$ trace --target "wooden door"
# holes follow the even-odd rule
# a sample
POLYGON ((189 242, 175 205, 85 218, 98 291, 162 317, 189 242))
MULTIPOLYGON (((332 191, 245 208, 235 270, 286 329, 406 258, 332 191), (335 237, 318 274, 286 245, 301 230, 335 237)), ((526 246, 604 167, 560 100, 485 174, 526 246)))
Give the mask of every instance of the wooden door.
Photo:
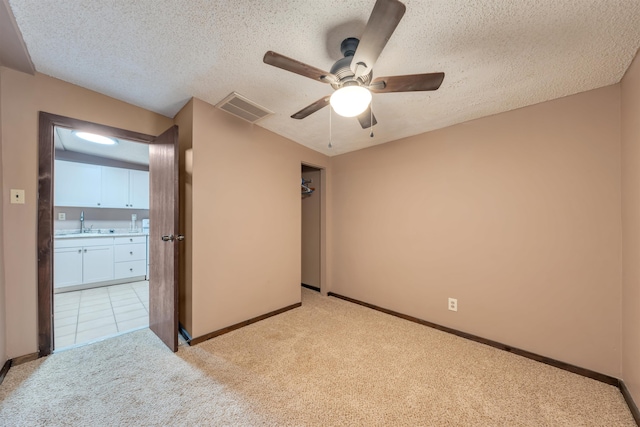
POLYGON ((173 126, 151 142, 149 149, 150 230, 149 235, 150 261, 149 270, 149 328, 172 350, 177 352, 178 316, 178 243, 179 212, 178 183, 179 174, 178 159, 178 127, 173 126))

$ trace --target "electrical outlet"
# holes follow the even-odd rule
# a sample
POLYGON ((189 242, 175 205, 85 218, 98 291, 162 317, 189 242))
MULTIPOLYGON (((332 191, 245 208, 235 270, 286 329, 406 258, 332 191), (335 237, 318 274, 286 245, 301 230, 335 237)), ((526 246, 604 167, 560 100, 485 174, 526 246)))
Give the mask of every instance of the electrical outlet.
POLYGON ((65 219, 66 221, 66 213, 60 212, 58 214, 58 220, 64 221, 65 219))
POLYGON ((448 298, 448 309, 452 311, 456 311, 457 313, 457 299, 453 298, 448 298))
POLYGON ((11 189, 10 192, 11 204, 24 204, 25 202, 25 190, 19 189, 11 189))

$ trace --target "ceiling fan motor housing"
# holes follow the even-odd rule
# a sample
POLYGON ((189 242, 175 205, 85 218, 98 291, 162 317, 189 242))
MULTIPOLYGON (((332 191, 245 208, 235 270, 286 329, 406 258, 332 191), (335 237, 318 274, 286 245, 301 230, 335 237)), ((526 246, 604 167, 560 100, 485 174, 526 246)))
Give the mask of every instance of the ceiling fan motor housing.
MULTIPOLYGON (((373 80, 373 70, 381 53, 406 11, 406 6, 399 0, 376 0, 375 4, 365 28, 362 32, 360 38, 350 37, 343 40, 340 47, 343 57, 336 62, 329 72, 269 50, 263 57, 264 63, 332 86, 337 91, 330 96, 324 96, 291 116, 295 119, 303 119, 329 105, 335 96, 337 105, 341 95, 351 95, 351 102, 358 94, 370 101, 371 93, 384 93, 430 91, 438 90, 445 76, 443 72, 380 77, 373 80)), ((375 116, 371 113, 357 115, 362 128, 369 128, 377 123, 375 116)), ((345 117, 352 113, 345 109, 345 117)))
POLYGON ((354 72, 351 70, 350 65, 358 45, 359 41, 357 38, 350 37, 342 41, 340 49, 344 57, 337 61, 330 70, 330 73, 336 76, 340 81, 331 84, 332 87, 337 90, 345 85, 345 83, 352 82, 361 86, 368 86, 372 77, 372 71, 356 79, 354 77, 354 72))

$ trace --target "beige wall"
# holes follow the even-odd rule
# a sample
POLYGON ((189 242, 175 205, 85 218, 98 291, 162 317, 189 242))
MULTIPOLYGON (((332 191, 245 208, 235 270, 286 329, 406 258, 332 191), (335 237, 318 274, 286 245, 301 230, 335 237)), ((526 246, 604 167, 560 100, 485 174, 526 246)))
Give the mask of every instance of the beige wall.
POLYGON ((619 377, 621 352, 620 287, 621 275, 620 122, 619 85, 615 85, 397 141, 333 158, 333 291, 367 302, 613 376, 619 377), (447 297, 458 298, 458 312, 447 311, 447 297))
POLYGON ((637 56, 621 82, 622 173, 623 276, 622 285, 622 376, 636 403, 640 405, 640 241, 640 60, 637 56))
POLYGON ((302 260, 301 267, 301 282, 305 284, 320 288, 320 280, 321 274, 320 261, 321 255, 320 251, 321 221, 321 195, 322 191, 321 186, 321 172, 318 170, 314 171, 302 172, 302 178, 312 181, 308 186, 315 189, 311 196, 302 198, 301 203, 302 226, 301 231, 301 256, 302 260))
MULTIPOLYGON (((301 259, 301 213, 298 186, 301 162, 328 169, 322 195, 328 213, 321 237, 323 248, 330 248, 330 257, 320 261, 328 273, 323 279, 322 288, 574 364, 625 379, 637 402, 640 394, 640 376, 636 362, 640 356, 640 269, 635 261, 640 250, 639 152, 640 72, 637 60, 621 84, 533 106, 329 159, 291 141, 223 113, 201 100, 192 100, 175 119, 180 127, 181 158, 193 149, 192 171, 181 162, 185 182, 180 195, 192 209, 192 224, 185 224, 193 264, 185 299, 181 301, 181 319, 194 338, 300 301, 301 259), (459 312, 446 311, 446 297, 458 298, 459 312), (621 290, 621 244, 624 249, 624 278, 621 290), (622 215, 626 237, 621 238, 622 215)), ((37 352, 36 254, 37 114, 39 110, 155 135, 172 125, 171 119, 42 75, 30 76, 0 66, 0 159, 4 197, 12 187, 26 189, 26 205, 0 205, 2 220, 0 280, 0 342, 0 359, 37 352)))
POLYGON ((301 214, 299 188, 301 163, 322 167, 329 167, 329 158, 257 126, 251 125, 195 98, 193 108, 193 247, 192 311, 192 336, 196 337, 301 301, 301 214))
POLYGON ((180 188, 179 192, 180 206, 180 232, 187 237, 179 247, 180 278, 179 283, 179 323, 189 332, 193 331, 192 322, 192 243, 193 239, 192 226, 192 175, 191 160, 193 132, 193 100, 190 100, 174 118, 175 123, 179 128, 179 152, 180 188))
MULTIPOLYGON (((6 301, 5 284, 4 261, 4 253, 3 249, 4 243, 4 231, 0 235, 0 367, 2 367, 8 358, 6 347, 6 301)), ((0 177, 2 177, 3 166, 2 147, 2 91, 2 83, 4 72, 4 68, 0 66, 0 177)), ((0 188, 0 224, 2 224, 3 213, 4 209, 4 202, 6 193, 0 188)), ((7 200, 9 197, 7 194, 7 200)))
MULTIPOLYGON (((187 139, 181 139, 181 157, 186 158, 189 132, 193 132, 194 165, 191 179, 202 184, 189 190, 190 180, 185 178, 184 199, 188 200, 193 190, 193 227, 199 231, 190 241, 194 248, 193 279, 192 298, 188 298, 188 289, 181 289, 187 297, 181 301, 182 321, 190 325, 192 336, 198 336, 300 301, 300 232, 301 216, 297 186, 302 162, 328 168, 328 158, 256 126, 248 125, 197 100, 176 118, 187 139), (187 301, 194 301, 191 310, 187 301)), ((173 124, 173 120, 64 82, 38 74, 31 76, 2 67, 1 87, 2 152, 4 161, 2 173, 4 195, 11 188, 23 188, 26 192, 26 205, 4 206, 3 232, 5 247, 6 300, 14 302, 6 307, 6 353, 9 358, 37 352, 37 270, 36 245, 37 205, 36 207, 38 110, 150 134, 159 134, 173 124)), ((323 259, 323 268, 330 268, 330 263, 323 259)), ((323 234, 323 245, 328 245, 329 239, 323 234)), ((188 175, 186 166, 181 164, 181 170, 188 175)), ((323 227, 331 228, 328 220, 323 227)))
POLYGON ((3 194, 7 195, 10 188, 25 189, 26 205, 4 205, 3 225, 6 299, 11 302, 6 308, 7 353, 10 358, 37 352, 37 268, 36 245, 37 207, 36 195, 38 172, 38 111, 43 111, 153 135, 159 134, 174 123, 171 119, 82 88, 39 74, 32 76, 0 66, 2 76, 1 85, 2 143, 3 165, 2 176, 3 194))

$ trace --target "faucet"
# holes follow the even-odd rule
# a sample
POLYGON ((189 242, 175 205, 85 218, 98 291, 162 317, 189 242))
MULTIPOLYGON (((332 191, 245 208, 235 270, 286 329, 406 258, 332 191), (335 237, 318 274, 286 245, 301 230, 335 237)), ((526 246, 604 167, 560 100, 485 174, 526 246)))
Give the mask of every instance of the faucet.
POLYGON ((84 227, 84 211, 81 211, 80 218, 80 233, 84 233, 85 232, 84 227))

